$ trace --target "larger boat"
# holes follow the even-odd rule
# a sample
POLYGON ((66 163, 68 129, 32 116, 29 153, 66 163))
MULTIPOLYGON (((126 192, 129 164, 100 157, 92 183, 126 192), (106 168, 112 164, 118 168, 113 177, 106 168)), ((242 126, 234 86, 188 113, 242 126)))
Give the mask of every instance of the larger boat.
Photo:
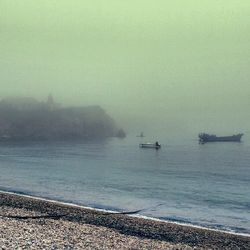
POLYGON ((199 139, 200 143, 213 142, 240 142, 241 140, 242 135, 243 137, 243 133, 238 134, 230 136, 218 136, 205 133, 200 133, 199 135, 199 139))

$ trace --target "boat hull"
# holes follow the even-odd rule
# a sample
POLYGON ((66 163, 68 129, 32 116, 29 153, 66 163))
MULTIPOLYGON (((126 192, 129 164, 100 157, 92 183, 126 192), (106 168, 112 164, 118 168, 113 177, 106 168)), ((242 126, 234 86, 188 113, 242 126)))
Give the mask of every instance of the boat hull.
POLYGON ((161 145, 157 145, 153 143, 152 144, 150 143, 146 143, 138 145, 141 147, 139 148, 147 148, 160 149, 161 147, 161 145))
POLYGON ((215 135, 211 135, 203 133, 204 134, 199 134, 199 139, 201 143, 212 142, 240 142, 243 135, 244 134, 240 134, 229 136, 223 136, 219 137, 215 135))

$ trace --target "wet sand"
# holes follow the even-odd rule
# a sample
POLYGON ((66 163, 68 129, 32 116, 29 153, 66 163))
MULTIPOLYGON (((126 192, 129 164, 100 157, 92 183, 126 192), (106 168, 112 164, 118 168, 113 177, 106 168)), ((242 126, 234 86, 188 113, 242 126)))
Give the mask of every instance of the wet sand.
POLYGON ((60 203, 7 193, 0 192, 0 247, 3 249, 14 249, 20 247, 26 249, 250 249, 250 237, 210 230, 180 225, 173 223, 163 222, 150 220, 119 214, 111 214, 104 212, 60 203))

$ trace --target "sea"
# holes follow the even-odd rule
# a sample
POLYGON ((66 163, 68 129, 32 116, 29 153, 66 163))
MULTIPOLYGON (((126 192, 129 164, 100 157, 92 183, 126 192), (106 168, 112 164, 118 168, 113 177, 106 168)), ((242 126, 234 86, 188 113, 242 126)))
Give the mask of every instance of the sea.
POLYGON ((138 215, 162 220, 242 234, 250 234, 250 137, 244 136, 241 143, 226 142, 199 144, 197 136, 192 136, 184 138, 157 138, 162 146, 160 150, 139 148, 139 143, 151 141, 155 142, 156 138, 138 138, 133 134, 124 139, 113 138, 83 142, 79 141, 55 142, 0 142, 0 190, 50 199, 100 209, 110 210, 119 212, 141 210, 138 215))

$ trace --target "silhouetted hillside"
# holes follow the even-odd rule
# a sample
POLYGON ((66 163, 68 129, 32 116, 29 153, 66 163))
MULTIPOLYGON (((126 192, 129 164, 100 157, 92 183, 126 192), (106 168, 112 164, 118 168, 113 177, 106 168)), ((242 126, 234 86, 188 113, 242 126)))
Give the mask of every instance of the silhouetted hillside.
POLYGON ((41 140, 56 140, 79 139, 86 139, 112 137, 125 137, 125 134, 123 130, 118 128, 117 127, 113 119, 99 106, 61 108, 53 102, 51 95, 46 102, 39 102, 31 98, 13 98, 3 99, 0 103, 0 139, 11 140, 20 140, 24 139, 41 140))

